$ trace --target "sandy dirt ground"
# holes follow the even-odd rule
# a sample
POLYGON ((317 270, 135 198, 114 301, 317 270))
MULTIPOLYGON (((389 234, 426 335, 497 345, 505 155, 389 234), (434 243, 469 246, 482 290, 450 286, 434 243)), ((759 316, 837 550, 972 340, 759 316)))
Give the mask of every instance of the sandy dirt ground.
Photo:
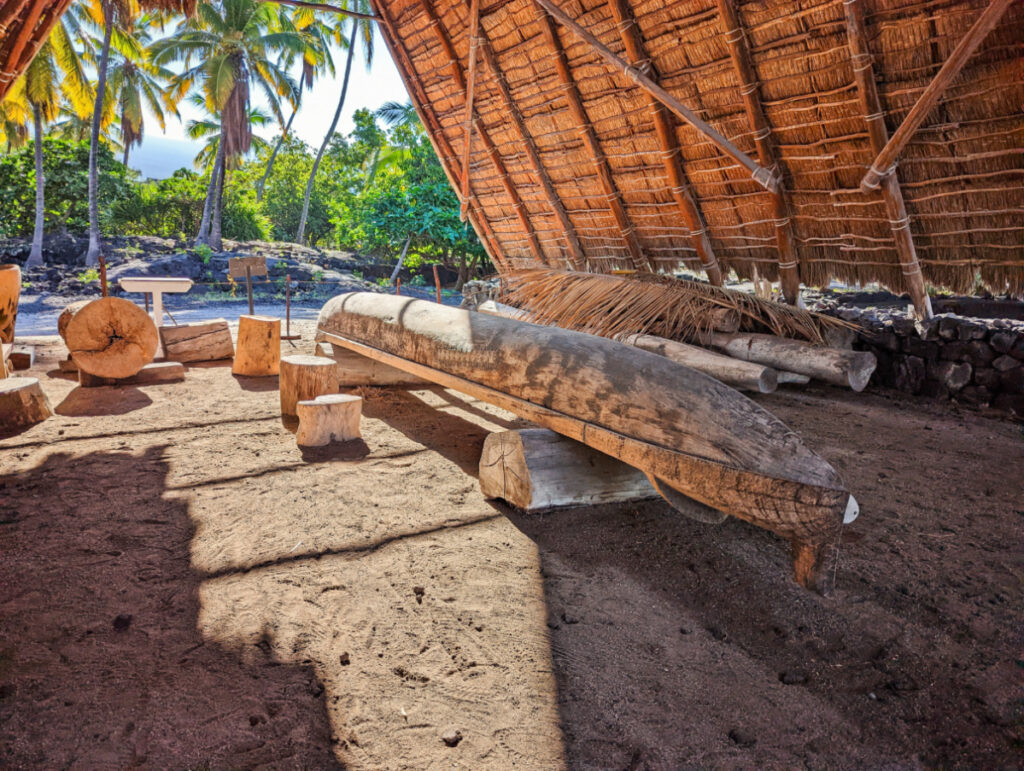
MULTIPOLYGON (((684 518, 659 501, 523 515, 481 498, 475 473, 486 433, 520 424, 513 416, 450 390, 364 390, 363 440, 303 453, 280 418, 276 378, 235 378, 226 364, 192 366, 182 384, 84 389, 55 368, 65 351, 49 337, 34 368, 59 415, 0 442, 0 762, 3 768, 145 769, 338 768, 368 769, 971 768, 1020 767, 1024 762, 1020 709, 1024 436, 1020 426, 1002 418, 894 396, 814 387, 758 398, 836 466, 862 505, 862 516, 845 531, 835 596, 825 600, 791 583, 787 546, 769 533, 732 519, 716 528, 684 518)), ((311 327, 304 323, 305 340, 284 344, 286 352, 311 350, 311 327)))

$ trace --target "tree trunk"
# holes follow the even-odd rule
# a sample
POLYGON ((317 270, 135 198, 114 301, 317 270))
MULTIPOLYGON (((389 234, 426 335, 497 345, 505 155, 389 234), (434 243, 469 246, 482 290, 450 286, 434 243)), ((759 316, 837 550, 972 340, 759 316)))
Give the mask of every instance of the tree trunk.
POLYGON ((463 286, 468 279, 468 267, 466 257, 466 253, 464 250, 460 252, 458 267, 458 276, 455 291, 461 292, 463 286))
POLYGON ((218 145, 218 149, 213 167, 211 171, 210 181, 205 201, 199 230, 195 239, 195 245, 208 244, 210 235, 210 225, 213 202, 219 178, 219 171, 223 161, 223 140, 218 145))
POLYGON ((222 251, 223 246, 222 241, 222 222, 224 191, 226 178, 226 159, 222 158, 218 178, 216 191, 214 197, 210 231, 209 244, 214 251, 222 251))
POLYGON ((89 237, 89 245, 86 258, 86 266, 98 265, 101 248, 100 239, 98 207, 98 151, 100 128, 106 84, 113 25, 113 2, 103 2, 102 7, 104 18, 104 37, 101 55, 97 68, 97 79, 96 97, 91 130, 88 183, 89 237))
POLYGON ((130 143, 126 142, 124 146, 122 163, 126 168, 128 165, 129 156, 130 150, 130 143))
MULTIPOLYGON (((257 202, 261 202, 264 194, 265 185, 271 173, 273 165, 280 148, 288 134, 298 111, 298 106, 295 107, 281 136, 278 137, 267 163, 264 173, 259 182, 257 188, 257 202)), ((302 86, 300 82, 300 91, 302 86)))
POLYGON ((43 133, 41 110, 37 104, 32 104, 33 122, 35 136, 34 145, 36 187, 35 220, 33 238, 30 255, 24 267, 28 268, 43 265, 42 254, 45 207, 45 198, 44 194, 45 182, 43 163, 42 139, 43 133))
POLYGON ((300 244, 304 243, 305 231, 311 197, 316 175, 323 156, 336 129, 345 102, 355 48, 358 26, 357 20, 353 20, 353 26, 350 39, 342 90, 333 120, 314 161, 305 191, 303 207, 296 238, 296 242, 300 244))
POLYGON ((394 285, 398 277, 401 270, 409 248, 411 240, 411 233, 407 238, 404 244, 398 261, 390 277, 390 283, 394 285))

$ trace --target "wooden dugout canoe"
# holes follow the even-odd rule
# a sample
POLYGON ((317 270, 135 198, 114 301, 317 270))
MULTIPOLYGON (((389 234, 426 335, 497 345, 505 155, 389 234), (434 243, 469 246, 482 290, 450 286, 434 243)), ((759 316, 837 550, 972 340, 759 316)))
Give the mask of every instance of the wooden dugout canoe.
POLYGON ((619 459, 647 473, 659 490, 665 487, 778 534, 792 543, 796 577, 803 585, 828 592, 833 558, 842 523, 856 514, 856 503, 834 470, 781 421, 738 392, 708 376, 663 357, 615 341, 568 330, 483 314, 416 299, 370 293, 347 293, 327 301, 318 318, 317 342, 327 341, 431 381, 487 401, 619 459))

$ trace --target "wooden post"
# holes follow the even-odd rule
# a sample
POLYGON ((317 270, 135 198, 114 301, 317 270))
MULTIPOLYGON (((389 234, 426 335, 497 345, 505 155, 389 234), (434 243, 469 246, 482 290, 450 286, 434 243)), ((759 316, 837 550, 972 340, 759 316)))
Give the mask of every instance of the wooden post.
POLYGON ((777 248, 779 253, 778 262, 780 282, 785 300, 790 304, 799 304, 800 283, 798 258, 795 250, 789 209, 785 191, 778 168, 779 159, 776 145, 760 99, 758 80, 746 38, 745 28, 734 5, 734 0, 717 0, 719 13, 750 126, 754 133, 754 139, 760 162, 763 166, 773 168, 777 181, 775 188, 770 188, 777 248))
POLYGON ((247 292, 248 306, 249 314, 250 316, 254 315, 254 307, 252 283, 252 274, 250 265, 245 265, 245 273, 247 292))
POLYGON ((1012 0, 992 0, 958 44, 933 79, 919 97, 903 121, 874 160, 860 183, 861 192, 869 192, 878 188, 882 178, 894 172, 897 158, 940 99, 942 95, 964 67, 970 57, 1000 20, 1011 5, 1012 0))
POLYGON ((401 279, 399 276, 396 281, 396 295, 400 296, 401 294, 401 279))
MULTIPOLYGON (((860 0, 847 0, 843 4, 847 28, 848 41, 861 110, 866 121, 872 151, 877 154, 883 150, 888 141, 884 110, 878 92, 863 14, 863 7, 860 0)), ((882 179, 881 190, 904 278, 904 284, 912 300, 917 316, 922 319, 931 318, 933 314, 910 227, 910 222, 897 176, 895 172, 882 179)))
POLYGON ((568 258, 573 270, 586 271, 586 259, 575 229, 562 202, 540 157, 539 150, 513 97, 510 88, 485 30, 480 28, 480 46, 492 78, 501 96, 505 111, 518 132, 528 159, 534 172, 544 191, 547 201, 558 219, 569 248, 568 258))
MULTIPOLYGON (((706 223, 687 183, 681 157, 681 150, 673 121, 665 107, 652 94, 646 93, 662 155, 666 178, 681 215, 689 230, 691 240, 710 283, 717 286, 723 286, 722 271, 715 256, 708 236, 706 223)), ((648 55, 637 24, 627 0, 607 0, 631 63, 634 67, 644 67, 647 75, 657 83, 658 75, 648 55)))
POLYGON ((556 27, 549 16, 542 14, 538 20, 547 43, 552 47, 555 53, 554 64, 558 77, 564 88, 564 94, 574 120, 577 124, 582 138, 595 165, 596 172, 617 226, 629 252, 632 263, 637 270, 656 272, 657 266, 653 258, 644 254, 637 238, 634 226, 625 210, 621 196, 602 148, 585 109, 556 27))
POLYGON ((767 189, 774 191, 778 183, 777 175, 755 162, 724 136, 690 110, 638 68, 630 65, 619 57, 563 11, 551 0, 533 0, 556 20, 593 48, 598 54, 638 86, 652 95, 682 119, 696 129, 727 155, 752 172, 752 178, 767 189))
POLYGON ((247 376, 270 376, 279 374, 280 352, 280 319, 264 316, 244 315, 239 317, 239 326, 235 357, 232 368, 233 374, 247 376))
POLYGON ((105 257, 101 255, 98 258, 101 289, 101 297, 107 297, 108 295, 107 273, 105 257))
POLYGON ((462 186, 460 192, 460 220, 465 222, 468 212, 469 170, 472 141, 472 129, 473 107, 475 95, 476 73, 476 56, 478 44, 478 39, 480 0, 471 0, 470 9, 469 43, 468 66, 468 81, 465 110, 464 125, 464 148, 462 170, 462 186))
MULTIPOLYGON (((399 39, 385 3, 370 0, 371 6, 375 7, 380 22, 379 29, 393 56, 394 62, 419 117, 424 126, 428 128, 427 135, 453 190, 459 189, 456 175, 453 169, 456 157, 421 83, 411 75, 416 71, 399 39)), ((472 207, 469 214, 469 218, 488 255, 500 271, 507 270, 508 266, 499 241, 490 226, 480 204, 471 191, 472 207)))
POLYGON ((435 283, 436 293, 436 302, 441 304, 442 300, 442 293, 440 280, 439 275, 438 267, 436 263, 433 266, 433 274, 435 283))
MULTIPOLYGON (((473 111, 475 126, 489 158, 494 166, 500 181, 510 199, 535 260, 542 264, 548 264, 529 217, 527 208, 510 176, 502 158, 479 114, 473 111)), ((468 103, 467 87, 457 53, 446 30, 432 5, 431 0, 421 0, 420 4, 437 35, 442 48, 448 60, 451 76, 463 99, 468 103)), ((462 190, 462 181, 456 188, 462 190)))
POLYGON ((280 358, 280 400, 282 415, 296 416, 296 404, 300 401, 311 400, 324 394, 337 393, 338 389, 337 366, 330 358, 306 355, 293 355, 280 358))
POLYGON ((292 335, 290 331, 290 274, 286 274, 286 330, 281 339, 284 340, 294 340, 301 339, 302 335, 292 335))

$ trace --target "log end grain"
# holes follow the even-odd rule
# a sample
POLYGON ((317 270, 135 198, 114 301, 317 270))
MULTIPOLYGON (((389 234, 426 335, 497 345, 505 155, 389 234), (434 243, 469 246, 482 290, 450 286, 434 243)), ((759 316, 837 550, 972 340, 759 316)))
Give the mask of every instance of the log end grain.
POLYGON ((90 301, 76 310, 66 325, 64 338, 70 352, 79 369, 98 377, 123 378, 133 376, 146 364, 153 360, 159 343, 158 332, 152 319, 137 305, 121 298, 108 297, 90 301))

